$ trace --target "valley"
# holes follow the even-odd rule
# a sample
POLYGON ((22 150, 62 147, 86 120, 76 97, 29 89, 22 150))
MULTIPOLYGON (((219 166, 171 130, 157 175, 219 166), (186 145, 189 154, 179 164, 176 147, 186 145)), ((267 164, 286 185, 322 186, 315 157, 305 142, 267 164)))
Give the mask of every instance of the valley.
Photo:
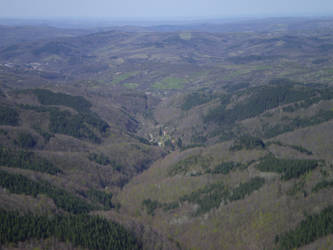
POLYGON ((109 27, 82 29, 29 26, 16 27, 4 25, 0 27, 0 249, 331 249, 333 245, 333 75, 333 18, 276 18, 223 24, 109 27))

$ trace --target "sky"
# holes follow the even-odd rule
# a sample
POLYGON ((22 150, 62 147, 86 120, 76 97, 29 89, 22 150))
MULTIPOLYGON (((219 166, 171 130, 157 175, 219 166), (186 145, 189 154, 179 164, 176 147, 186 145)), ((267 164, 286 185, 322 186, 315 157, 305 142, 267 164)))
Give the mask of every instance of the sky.
POLYGON ((333 16, 333 0, 0 0, 0 17, 5 18, 9 17, 18 18, 16 17, 25 18, 47 17, 51 18, 62 17, 113 18, 144 18, 148 19, 183 18, 216 18, 268 16, 309 16, 313 15, 326 16, 333 16))

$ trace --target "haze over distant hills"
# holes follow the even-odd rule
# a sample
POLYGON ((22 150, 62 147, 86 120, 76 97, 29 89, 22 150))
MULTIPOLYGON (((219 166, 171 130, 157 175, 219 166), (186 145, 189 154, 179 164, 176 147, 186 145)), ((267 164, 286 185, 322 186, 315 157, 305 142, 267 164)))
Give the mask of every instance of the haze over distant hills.
POLYGON ((329 15, 302 16, 297 17, 291 16, 281 16, 277 15, 276 17, 266 16, 251 16, 219 18, 182 17, 176 18, 110 18, 83 18, 85 17, 57 18, 50 19, 44 18, 0 18, 0 24, 10 26, 48 26, 60 28, 75 29, 85 29, 93 28, 97 29, 114 28, 126 28, 128 26, 134 28, 144 28, 148 31, 151 30, 158 31, 160 26, 172 27, 175 31, 182 29, 197 31, 202 31, 204 25, 208 27, 208 31, 218 31, 222 32, 229 31, 238 26, 238 29, 249 29, 249 27, 255 30, 255 26, 267 29, 272 25, 279 25, 284 24, 287 26, 294 26, 302 24, 302 25, 313 26, 323 22, 332 19, 329 15), (219 28, 218 30, 209 30, 210 25, 216 29, 219 28))
POLYGON ((28 249, 52 247, 56 249, 237 249, 303 249, 332 248, 333 230, 333 139, 333 18, 298 17, 237 20, 189 21, 182 23, 147 23, 118 26, 111 22, 42 21, 0 20, 0 246, 4 249, 28 249))

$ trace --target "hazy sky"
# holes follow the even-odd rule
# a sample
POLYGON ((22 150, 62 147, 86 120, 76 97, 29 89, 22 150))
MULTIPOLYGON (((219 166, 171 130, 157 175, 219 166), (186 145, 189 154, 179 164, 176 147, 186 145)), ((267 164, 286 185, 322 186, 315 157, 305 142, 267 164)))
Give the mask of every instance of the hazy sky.
POLYGON ((127 18, 160 18, 193 17, 220 18, 227 17, 254 16, 258 15, 269 16, 318 15, 333 15, 333 0, 0 0, 0 17, 97 17, 118 18, 122 17, 127 18))

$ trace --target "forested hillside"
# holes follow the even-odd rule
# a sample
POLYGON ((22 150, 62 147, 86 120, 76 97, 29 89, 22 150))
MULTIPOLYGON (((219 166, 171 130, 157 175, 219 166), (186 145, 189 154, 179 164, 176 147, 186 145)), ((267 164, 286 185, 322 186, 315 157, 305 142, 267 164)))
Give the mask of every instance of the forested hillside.
POLYGON ((332 195, 333 191, 333 42, 332 19, 289 19, 279 18, 226 24, 207 25, 207 31, 200 25, 137 27, 117 27, 80 30, 33 27, 0 27, 4 33, 0 40, 0 249, 333 249, 332 195), (43 32, 55 31, 52 35, 43 32))

